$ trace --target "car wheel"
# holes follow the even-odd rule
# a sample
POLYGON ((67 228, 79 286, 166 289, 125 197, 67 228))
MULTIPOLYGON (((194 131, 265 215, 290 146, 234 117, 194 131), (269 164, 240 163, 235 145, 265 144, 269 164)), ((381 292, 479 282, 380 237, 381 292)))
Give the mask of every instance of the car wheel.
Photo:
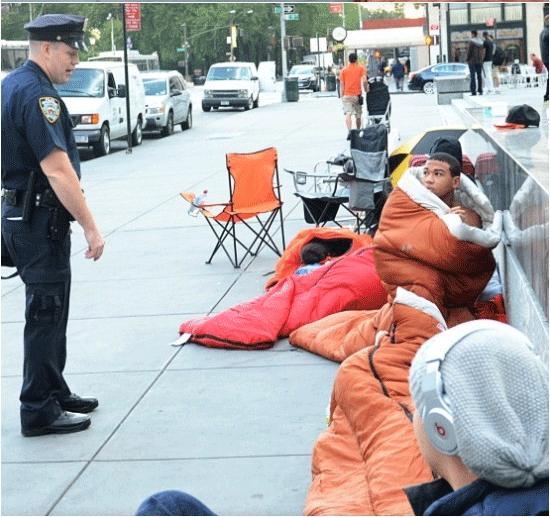
POLYGON ((188 111, 187 117, 185 121, 181 124, 181 129, 184 130, 191 129, 192 127, 192 107, 190 104, 188 111))
POLYGON ((209 112, 211 108, 210 106, 207 106, 203 104, 202 107, 203 112, 209 112))
POLYGON ((248 100, 248 102, 244 109, 247 111, 253 109, 254 105, 253 97, 251 96, 248 100))
POLYGON ((99 141, 93 145, 93 152, 96 157, 100 157, 109 154, 110 150, 110 135, 109 128, 105 125, 101 128, 99 141))
POLYGON ((142 142, 143 135, 142 128, 142 121, 139 117, 135 128, 133 132, 132 133, 132 144, 133 146, 137 146, 141 144, 142 142))
POLYGON ((422 88, 424 93, 429 95, 434 94, 434 85, 432 81, 427 81, 429 82, 424 83, 423 88, 422 88))
POLYGON ((161 135, 163 136, 167 136, 173 134, 174 130, 174 120, 173 113, 174 112, 170 111, 167 118, 167 122, 165 126, 161 129, 161 135))
POLYGON ((258 96, 254 102, 253 103, 253 108, 258 108, 259 106, 259 93, 258 96))

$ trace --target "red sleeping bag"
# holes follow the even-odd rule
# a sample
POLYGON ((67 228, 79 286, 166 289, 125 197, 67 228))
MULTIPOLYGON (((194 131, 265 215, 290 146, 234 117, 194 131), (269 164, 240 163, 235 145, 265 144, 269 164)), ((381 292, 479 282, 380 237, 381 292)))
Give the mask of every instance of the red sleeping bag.
POLYGON ((282 280, 265 294, 251 301, 241 304, 215 315, 192 320, 182 323, 179 329, 180 334, 188 333, 192 335, 189 341, 211 347, 237 349, 263 349, 271 347, 278 338, 287 336, 294 330, 304 325, 340 311, 378 309, 386 302, 387 294, 382 286, 374 265, 373 248, 368 247, 333 260, 306 275, 300 276, 293 275, 282 280))

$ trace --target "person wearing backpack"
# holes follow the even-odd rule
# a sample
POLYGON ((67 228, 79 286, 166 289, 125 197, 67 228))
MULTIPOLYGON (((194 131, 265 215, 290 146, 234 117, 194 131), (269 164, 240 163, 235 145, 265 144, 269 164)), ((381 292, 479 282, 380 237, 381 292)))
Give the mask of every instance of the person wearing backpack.
POLYGON ((494 88, 492 76, 493 59, 493 55, 495 50, 495 46, 494 42, 489 39, 489 34, 486 30, 483 33, 483 42, 484 54, 483 67, 484 83, 485 89, 487 94, 494 92, 494 88))
POLYGON ((495 90, 495 93, 500 93, 499 89, 500 85, 500 79, 499 68, 504 65, 505 59, 505 54, 501 47, 496 44, 492 35, 489 35, 489 39, 493 42, 495 46, 492 60, 493 66, 493 82, 495 90))
POLYGON ((477 30, 472 30, 471 33, 472 38, 470 39, 467 54, 466 60, 468 64, 470 73, 470 88, 472 97, 476 95, 476 77, 477 79, 477 93, 482 96, 483 92, 482 79, 482 69, 485 52, 482 39, 478 37, 478 34, 477 30))

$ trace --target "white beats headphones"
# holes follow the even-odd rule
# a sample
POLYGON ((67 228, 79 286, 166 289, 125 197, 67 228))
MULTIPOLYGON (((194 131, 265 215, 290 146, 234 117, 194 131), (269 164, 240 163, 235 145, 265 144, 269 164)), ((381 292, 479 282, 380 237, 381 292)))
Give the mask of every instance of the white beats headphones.
POLYGON ((502 330, 502 323, 479 320, 459 325, 431 338, 426 354, 426 369, 421 382, 421 389, 423 405, 421 416, 426 433, 432 445, 439 451, 447 455, 456 455, 458 451, 453 415, 449 405, 441 374, 441 367, 446 356, 453 347, 470 334, 483 330, 490 330, 491 325, 502 330))

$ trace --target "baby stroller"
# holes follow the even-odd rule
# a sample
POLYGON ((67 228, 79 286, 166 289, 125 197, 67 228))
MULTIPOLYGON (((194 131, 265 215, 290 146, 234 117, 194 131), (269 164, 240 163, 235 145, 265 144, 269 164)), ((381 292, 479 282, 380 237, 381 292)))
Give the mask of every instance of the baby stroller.
POLYGON ((388 134, 390 130, 391 102, 388 87, 384 82, 383 77, 375 77, 368 80, 369 90, 366 95, 366 101, 368 114, 366 117, 366 126, 383 123, 387 128, 388 134))
POLYGON ((391 188, 389 173, 388 146, 388 127, 383 123, 366 126, 363 130, 351 130, 351 154, 354 166, 353 174, 347 176, 349 187, 349 207, 356 215, 358 230, 363 226, 367 233, 375 234, 383 207, 391 188))

